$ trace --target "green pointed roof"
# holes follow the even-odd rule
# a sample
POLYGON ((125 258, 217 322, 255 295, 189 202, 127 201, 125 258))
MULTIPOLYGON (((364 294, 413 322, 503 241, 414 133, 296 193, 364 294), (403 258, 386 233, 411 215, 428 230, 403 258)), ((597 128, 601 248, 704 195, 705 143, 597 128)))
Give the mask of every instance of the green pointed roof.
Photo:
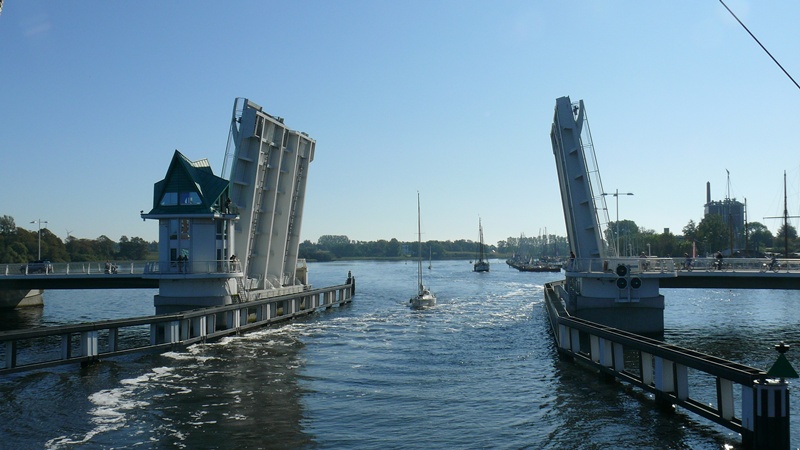
POLYGON ((767 377, 774 378, 800 378, 783 353, 781 353, 777 360, 767 373, 767 377))
POLYGON ((222 204, 221 197, 227 197, 230 184, 228 180, 214 175, 207 159, 192 161, 176 150, 164 179, 154 184, 153 208, 147 215, 198 214, 214 214, 216 208, 213 206, 222 204))

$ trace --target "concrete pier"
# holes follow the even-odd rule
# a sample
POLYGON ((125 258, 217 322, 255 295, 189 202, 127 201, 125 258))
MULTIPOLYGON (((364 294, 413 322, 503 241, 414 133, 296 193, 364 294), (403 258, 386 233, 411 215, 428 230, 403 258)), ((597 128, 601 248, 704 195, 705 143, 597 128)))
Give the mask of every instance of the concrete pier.
POLYGON ((30 306, 40 307, 44 305, 42 289, 15 289, 13 290, 0 290, 0 310, 7 309, 12 309, 22 307, 32 307, 30 306))

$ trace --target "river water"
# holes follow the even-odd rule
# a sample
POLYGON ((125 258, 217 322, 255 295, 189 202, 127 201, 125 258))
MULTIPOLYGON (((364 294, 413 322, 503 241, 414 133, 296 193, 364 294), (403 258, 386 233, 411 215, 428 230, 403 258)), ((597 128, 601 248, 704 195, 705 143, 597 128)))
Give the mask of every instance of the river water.
MULTIPOLYGON (((349 261, 309 264, 311 284, 320 287, 343 283, 349 269, 357 279, 357 291, 352 304, 239 336, 166 354, 138 354, 110 359, 83 369, 75 365, 0 377, 0 448, 217 448, 348 448, 669 449, 740 449, 739 435, 685 411, 670 413, 655 409, 646 394, 609 381, 557 356, 543 309, 543 283, 563 278, 563 274, 519 272, 493 260, 491 273, 473 273, 467 261, 435 261, 431 270, 425 269, 426 282, 438 295, 437 307, 415 312, 406 305, 416 289, 416 264, 400 262, 349 261)), ((799 292, 790 291, 665 289, 665 341, 768 370, 776 358, 775 343, 800 344, 799 292)), ((153 314, 153 290, 46 291, 45 307, 0 314, 0 329, 46 326, 153 314)), ((800 401, 792 401, 792 443, 800 442, 800 401)), ((800 348, 786 354, 794 366, 800 369, 800 348)))

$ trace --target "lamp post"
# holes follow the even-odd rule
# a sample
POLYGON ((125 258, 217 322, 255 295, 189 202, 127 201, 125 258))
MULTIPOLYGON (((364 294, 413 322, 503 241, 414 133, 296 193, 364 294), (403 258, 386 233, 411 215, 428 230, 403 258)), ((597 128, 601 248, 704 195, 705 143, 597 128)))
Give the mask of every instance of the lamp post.
POLYGON ((620 255, 619 243, 620 239, 619 230, 619 195, 628 195, 630 196, 635 194, 631 193, 620 193, 617 188, 614 193, 602 193, 601 195, 605 196, 610 195, 614 196, 616 200, 616 253, 618 258, 620 255))
POLYGON ((30 222, 31 224, 36 223, 38 223, 38 260, 41 260, 41 224, 44 223, 45 225, 49 222, 45 221, 40 220, 42 219, 38 219, 30 222))

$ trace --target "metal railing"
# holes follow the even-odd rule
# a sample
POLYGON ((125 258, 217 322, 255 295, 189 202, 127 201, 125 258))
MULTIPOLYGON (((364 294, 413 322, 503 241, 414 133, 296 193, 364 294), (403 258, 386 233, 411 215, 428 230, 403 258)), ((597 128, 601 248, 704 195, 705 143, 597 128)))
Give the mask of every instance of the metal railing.
POLYGON ((243 271, 239 260, 213 260, 211 261, 157 261, 151 262, 145 265, 145 274, 168 273, 174 274, 187 273, 199 274, 222 273, 235 273, 243 271))
POLYGON ((545 284, 545 303, 551 329, 559 353, 589 366, 604 374, 652 393, 659 404, 679 406, 741 434, 746 447, 751 447, 754 440, 767 439, 773 431, 788 435, 788 405, 788 390, 785 382, 767 378, 767 373, 762 370, 603 325, 569 315, 561 299, 567 296, 563 281, 545 284), (764 392, 779 390, 781 399, 767 405, 764 392), (766 426, 769 421, 785 424, 785 428, 766 426), (715 403, 707 400, 716 399, 715 403), (737 396, 740 403, 736 405, 737 396))
POLYGON ((614 273, 618 265, 624 265, 630 274, 659 273, 668 273, 692 271, 769 272, 800 272, 800 259, 780 259, 776 261, 777 266, 771 266, 771 258, 723 258, 720 265, 718 260, 713 257, 683 258, 659 257, 624 257, 612 258, 579 258, 567 262, 565 268, 567 272, 596 273, 614 273))
POLYGON ((354 284, 345 284, 242 303, 187 311, 179 313, 51 327, 43 327, 27 330, 0 332, 0 361, 6 362, 0 369, 0 375, 10 373, 44 368, 69 363, 89 363, 103 358, 145 351, 166 351, 214 339, 308 314, 322 308, 329 308, 351 302, 354 284))
POLYGON ((240 273, 242 269, 240 260, 216 260, 206 261, 189 260, 185 261, 129 261, 117 263, 108 261, 98 262, 44 263, 24 263, 0 264, 0 276, 39 275, 89 275, 112 274, 131 274, 135 275, 152 274, 179 274, 183 273, 200 274, 227 273, 240 273))
POLYGON ((717 259, 712 257, 704 257, 700 258, 692 258, 688 260, 685 258, 675 258, 675 266, 678 271, 725 271, 772 272, 800 272, 800 260, 796 259, 776 259, 776 266, 771 266, 772 262, 770 258, 722 258, 720 267, 717 259))
POLYGON ((651 273, 674 273, 676 269, 675 262, 672 258, 666 258, 652 257, 646 258, 628 257, 612 258, 579 258, 568 261, 565 267, 566 272, 595 273, 615 273, 617 267, 621 265, 626 266, 627 272, 632 274, 651 273))

